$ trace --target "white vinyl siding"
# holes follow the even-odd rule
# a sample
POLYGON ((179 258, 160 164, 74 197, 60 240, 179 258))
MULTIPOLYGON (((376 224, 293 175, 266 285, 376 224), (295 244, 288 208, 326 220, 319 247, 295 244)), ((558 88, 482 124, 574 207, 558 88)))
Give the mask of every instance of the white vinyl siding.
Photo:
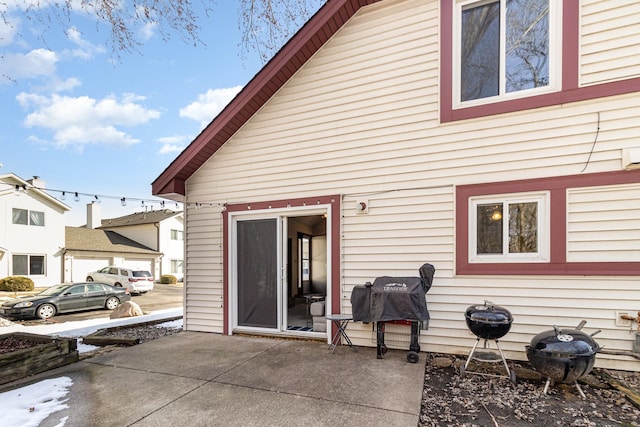
POLYGON ((609 186, 568 190, 568 199, 567 260, 573 262, 640 262, 640 183, 631 185, 609 186))
MULTIPOLYGON (((620 148, 638 146, 640 106, 636 93, 444 124, 439 123, 439 1, 387 0, 361 9, 295 76, 187 181, 186 238, 185 270, 187 275, 185 302, 185 329, 221 333, 224 327, 222 205, 336 194, 342 194, 340 258, 340 312, 351 313, 350 290, 381 275, 418 275, 418 269, 425 261, 436 266, 436 277, 427 298, 431 316, 430 329, 420 335, 424 351, 469 352, 475 338, 464 325, 464 310, 487 299, 511 309, 515 319, 512 331, 502 340, 510 358, 525 359, 524 347, 534 335, 555 325, 573 327, 583 319, 591 319, 584 330, 603 329, 597 341, 611 349, 630 349, 630 331, 615 326, 615 310, 638 311, 631 302, 640 300, 637 278, 496 276, 455 277, 455 185, 504 181, 620 170, 620 148), (355 213, 355 201, 367 199, 370 211, 366 214, 355 213)), ((371 345, 371 325, 349 324, 349 333, 356 345, 371 345)), ((599 356, 599 362, 612 356, 599 356)))
POLYGON ((224 315, 223 304, 223 283, 223 256, 222 209, 218 207, 208 207, 197 209, 185 209, 185 219, 189 226, 185 233, 187 244, 185 256, 185 270, 188 282, 185 288, 185 307, 184 318, 187 329, 208 332, 222 333, 224 325, 223 320, 224 315))
POLYGON ((640 42, 640 2, 624 0, 581 0, 581 85, 588 85, 625 79, 636 77, 640 77, 640 42))

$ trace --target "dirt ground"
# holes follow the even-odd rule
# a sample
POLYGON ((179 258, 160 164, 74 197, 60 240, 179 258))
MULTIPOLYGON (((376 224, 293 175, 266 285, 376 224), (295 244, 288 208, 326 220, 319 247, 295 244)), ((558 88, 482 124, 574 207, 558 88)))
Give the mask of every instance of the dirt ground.
POLYGON ((624 393, 615 388, 611 384, 626 386, 638 393, 640 382, 640 375, 636 373, 595 369, 580 381, 580 386, 586 397, 582 398, 575 385, 558 383, 550 386, 544 395, 545 380, 526 363, 516 363, 509 361, 509 366, 516 371, 517 381, 515 385, 507 377, 506 370, 501 363, 491 365, 472 362, 461 377, 459 367, 465 363, 465 358, 448 355, 427 354, 425 381, 419 426, 492 426, 496 427, 543 426, 640 426, 640 411, 624 393), (478 375, 477 372, 489 373, 496 376, 478 375))

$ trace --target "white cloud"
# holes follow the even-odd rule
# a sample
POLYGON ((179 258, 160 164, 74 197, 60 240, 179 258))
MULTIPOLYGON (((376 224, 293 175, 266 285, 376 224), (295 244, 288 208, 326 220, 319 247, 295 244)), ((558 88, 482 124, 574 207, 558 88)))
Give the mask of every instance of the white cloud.
POLYGON ((154 37, 156 32, 156 30, 158 27, 158 23, 156 22, 146 22, 142 27, 139 32, 141 37, 143 41, 147 41, 154 37))
POLYGON ((142 125, 161 116, 159 111, 147 108, 140 104, 145 98, 134 94, 123 94, 119 100, 116 96, 111 96, 98 100, 86 96, 76 97, 62 96, 55 94, 47 96, 22 92, 16 97, 21 106, 26 109, 35 110, 28 114, 24 122, 25 126, 32 128, 42 128, 53 132, 53 139, 56 146, 75 146, 80 149, 84 146, 91 144, 130 145, 140 141, 117 127, 129 127, 142 125))
POLYGON ((32 78, 43 76, 54 76, 56 71, 56 64, 59 59, 56 53, 50 50, 44 49, 36 49, 24 54, 6 54, 0 63, 0 74, 8 76, 13 79, 32 78))
POLYGON ((185 117, 199 122, 204 127, 220 113, 224 108, 237 94, 242 88, 242 86, 235 86, 235 87, 219 89, 210 89, 204 94, 199 94, 197 100, 183 108, 179 112, 180 117, 185 117))
POLYGON ((14 41, 14 37, 17 33, 20 22, 18 18, 7 16, 5 16, 5 20, 0 27, 0 47, 5 46, 11 45, 14 41))
POLYGON ((185 136, 179 136, 177 135, 175 136, 159 138, 158 140, 162 145, 159 151, 159 154, 165 154, 178 153, 182 151, 188 144, 189 137, 185 136))
POLYGON ((75 27, 71 27, 66 31, 67 39, 79 47, 68 51, 71 56, 86 60, 93 58, 97 54, 105 53, 106 49, 102 46, 93 44, 82 37, 82 33, 75 27))
POLYGON ((61 80, 57 78, 52 79, 49 84, 50 89, 52 92, 56 92, 69 91, 74 88, 82 85, 81 81, 78 78, 72 77, 64 80, 61 80))

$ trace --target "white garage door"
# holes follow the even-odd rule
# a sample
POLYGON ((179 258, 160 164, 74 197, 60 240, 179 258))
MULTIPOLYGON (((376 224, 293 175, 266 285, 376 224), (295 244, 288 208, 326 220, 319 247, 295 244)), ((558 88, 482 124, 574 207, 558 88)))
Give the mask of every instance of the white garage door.
POLYGON ((110 260, 106 258, 103 259, 99 258, 74 258, 72 268, 72 282, 84 282, 86 279, 87 273, 97 270, 110 265, 110 260))

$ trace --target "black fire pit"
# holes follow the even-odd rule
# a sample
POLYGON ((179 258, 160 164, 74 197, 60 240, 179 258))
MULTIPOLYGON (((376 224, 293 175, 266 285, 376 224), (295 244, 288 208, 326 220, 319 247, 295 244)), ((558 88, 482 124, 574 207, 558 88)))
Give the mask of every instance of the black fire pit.
POLYGON ((495 362, 502 361, 507 373, 507 377, 515 384, 517 380, 515 372, 509 368, 499 343, 499 339, 508 333, 511 327, 513 320, 511 313, 505 308, 494 304, 486 300, 484 305, 473 305, 467 308, 465 312, 466 323, 471 332, 477 336, 476 342, 470 352, 465 365, 460 367, 460 375, 463 376, 468 373, 491 376, 498 376, 486 373, 466 371, 472 359, 485 362, 495 362), (480 339, 484 339, 484 348, 488 349, 488 341, 493 339, 499 352, 500 358, 492 357, 487 357, 490 353, 484 352, 482 357, 476 352, 480 339))
POLYGON ((548 378, 544 390, 545 395, 551 382, 574 383, 580 394, 584 399, 585 395, 576 381, 589 374, 594 366, 596 355, 600 348, 596 341, 592 338, 598 331, 590 335, 580 330, 586 322, 582 321, 576 329, 560 329, 556 326, 552 329, 540 333, 534 337, 526 348, 527 357, 533 368, 548 378))

